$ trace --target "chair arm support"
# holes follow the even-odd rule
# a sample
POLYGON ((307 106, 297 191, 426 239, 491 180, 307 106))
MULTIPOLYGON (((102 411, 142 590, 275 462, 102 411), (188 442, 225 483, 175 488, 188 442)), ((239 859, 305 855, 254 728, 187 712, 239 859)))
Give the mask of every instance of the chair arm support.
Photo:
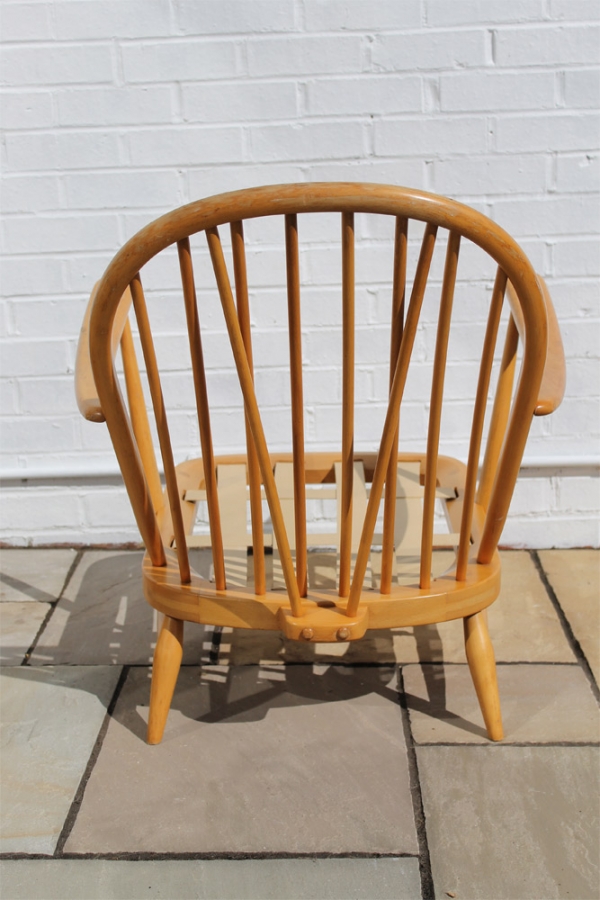
POLYGON ((546 361, 537 406, 534 413, 537 416, 544 416, 553 412, 560 404, 564 396, 566 384, 566 365, 563 345, 555 310, 545 280, 538 275, 538 280, 546 307, 548 323, 548 345, 546 361))
MULTIPOLYGON (((545 416, 557 409, 563 399, 566 385, 566 365, 563 345, 557 318, 545 280, 538 274, 537 279, 546 307, 548 331, 547 352, 544 370, 536 407, 534 411, 534 416, 545 416)), ((524 331, 524 325, 520 305, 512 284, 508 281, 508 291, 511 296, 511 307, 520 338, 523 339, 524 331)))
MULTIPOLYGON (((91 362, 89 344, 90 322, 99 281, 93 287, 84 317, 77 348, 75 372, 75 389, 78 408, 84 418, 89 421, 96 422, 105 422, 105 417, 102 411, 94 378, 91 362)), ((127 319, 132 300, 129 287, 121 297, 114 322, 112 340, 112 347, 113 361, 117 351, 127 319)))
POLYGON ((89 346, 89 331, 91 315, 97 290, 97 282, 93 288, 87 306, 79 338, 77 349, 75 371, 75 391, 78 408, 84 418, 89 421, 96 422, 104 422, 105 418, 100 405, 92 370, 89 346))

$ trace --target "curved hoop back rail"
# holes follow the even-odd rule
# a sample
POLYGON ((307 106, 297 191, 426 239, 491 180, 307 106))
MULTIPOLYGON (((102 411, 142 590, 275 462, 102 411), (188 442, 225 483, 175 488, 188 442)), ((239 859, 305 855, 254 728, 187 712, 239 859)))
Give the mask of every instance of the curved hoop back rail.
POLYGON ((263 187, 221 195, 187 205, 154 221, 124 245, 107 268, 91 297, 78 350, 77 393, 82 415, 93 421, 106 421, 147 553, 143 570, 145 596, 166 618, 158 643, 152 691, 149 740, 160 741, 179 665, 184 621, 245 628, 280 629, 288 638, 306 641, 346 641, 361 638, 368 628, 407 626, 463 617, 468 657, 490 735, 502 736, 493 657, 483 613, 499 592, 498 543, 509 508, 532 417, 554 411, 564 393, 564 356, 547 288, 513 238, 482 214, 452 200, 405 188, 364 184, 304 184, 263 187), (304 221, 314 223, 316 214, 339 215, 339 241, 328 252, 341 258, 338 293, 326 301, 337 308, 341 346, 340 399, 325 395, 325 405, 337 405, 341 420, 338 439, 328 452, 314 450, 319 435, 307 439, 303 258, 311 259, 312 245, 302 245, 304 221), (251 314, 257 287, 249 276, 247 230, 255 234, 261 223, 264 219, 269 241, 279 233, 285 284, 284 325, 269 337, 282 343, 289 386, 290 447, 270 446, 256 378, 266 365, 251 314), (357 432, 356 387, 361 385, 365 311, 364 290, 357 296, 357 272, 363 247, 378 229, 387 230, 393 243, 388 271, 369 271, 367 280, 389 294, 387 392, 378 433, 357 432), (159 362, 164 331, 152 327, 156 291, 146 292, 146 274, 171 247, 177 259, 180 289, 160 302, 172 317, 183 307, 198 436, 199 458, 175 462, 171 379, 159 362), (440 452, 444 421, 454 408, 444 402, 451 337, 466 327, 460 297, 473 251, 486 261, 478 316, 486 318, 473 370, 467 460, 456 460, 440 452), (214 329, 205 297, 211 285, 218 300, 231 363, 242 399, 244 448, 218 447, 218 404, 211 403, 209 357, 214 357, 214 329), (420 332, 434 322, 436 331, 427 399, 427 425, 423 449, 412 453, 413 437, 403 414, 420 332), (307 507, 314 501, 336 501, 338 527, 329 533, 311 531, 307 507), (203 578, 190 563, 191 547, 210 546, 212 575, 203 578), (194 533, 198 503, 205 505, 208 529, 203 537, 194 533), (330 562, 330 579, 315 575, 314 554, 330 562), (437 534, 440 504, 451 529, 437 534), (436 566, 436 551, 445 550, 443 570, 436 566), (411 256, 415 240, 420 243, 416 263, 411 256), (444 257, 441 281, 435 266, 444 257))

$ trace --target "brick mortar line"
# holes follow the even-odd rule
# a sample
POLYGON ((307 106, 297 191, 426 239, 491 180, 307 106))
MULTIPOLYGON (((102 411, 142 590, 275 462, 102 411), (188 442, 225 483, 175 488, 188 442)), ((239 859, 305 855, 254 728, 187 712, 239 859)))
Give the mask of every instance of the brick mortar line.
MULTIPOLYGON (((49 176, 47 177, 62 177, 66 174, 75 175, 102 174, 116 172, 123 174, 125 170, 123 164, 119 163, 114 165, 107 165, 72 167, 68 170, 53 168, 33 168, 15 169, 5 173, 2 177, 2 181, 13 178, 49 176)), ((280 168, 290 165, 308 168, 315 166, 326 166, 331 163, 340 164, 347 164, 357 169, 356 157, 348 156, 339 157, 316 157, 309 160, 293 157, 274 164, 275 168, 280 168)), ((263 159, 241 159, 222 163, 209 161, 190 165, 187 172, 193 174, 210 170, 224 171, 251 165, 257 167, 267 165, 263 159)), ((526 149, 513 153, 506 151, 483 152, 475 155, 481 158, 507 159, 512 161, 513 156, 542 157, 548 152, 546 148, 526 149)), ((395 156, 384 152, 371 158, 376 162, 384 164, 396 163, 400 160, 405 161, 421 161, 419 154, 395 156)), ((562 156, 573 158, 578 156, 597 153, 597 148, 591 144, 574 150, 556 151, 562 156)), ((141 163, 136 166, 136 172, 164 173, 172 171, 172 166, 159 166, 149 163, 141 163)), ((474 156, 468 151, 449 151, 443 162, 474 156)), ((89 126, 89 133, 105 132, 103 126, 89 126)), ((461 199, 468 196, 480 199, 482 194, 460 192, 461 199)), ((41 137, 53 133, 55 129, 45 129, 43 133, 36 131, 41 137)), ((572 191, 556 191, 553 196, 571 195, 572 191)), ((71 251, 75 253, 98 253, 103 252, 92 248, 88 251, 71 251)), ((135 207, 134 211, 149 209, 158 209, 158 207, 135 207)), ((535 191, 543 199, 549 195, 545 192, 535 191)), ((14 134, 29 134, 33 131, 15 131, 14 134)), ((171 125, 167 122, 160 130, 166 131, 171 125)), ((131 214, 131 210, 120 208, 121 212, 131 214)), ((507 196, 505 191, 493 196, 507 196)), ((523 118, 529 120, 532 115, 524 115, 523 118)), ((581 109, 579 113, 584 114, 589 110, 581 109)), ((529 200, 530 193, 522 195, 529 200)), ((472 113, 475 117, 481 113, 472 113)))
POLYGON ((420 35, 434 36, 458 33, 477 34, 487 29, 503 32, 530 32, 538 35, 541 28, 542 32, 581 29, 598 25, 598 18, 575 18, 567 19, 539 17, 525 22, 515 20, 499 21, 492 18, 481 21, 458 23, 423 23, 406 28, 394 27, 365 30, 357 26, 341 33, 335 28, 316 29, 293 26, 265 32, 256 32, 248 29, 216 31, 209 34, 195 32, 183 34, 175 30, 166 35, 157 33, 142 37, 125 35, 115 38, 103 35, 99 37, 89 35, 77 37, 66 37, 56 36, 13 38, 4 41, 5 47, 13 49, 37 49, 41 47, 52 48, 55 44, 78 47, 82 44, 111 47, 114 40, 121 46, 145 48, 165 45, 171 42, 179 45, 192 43, 209 44, 212 39, 224 44, 234 44, 243 38, 251 39, 253 43, 265 43, 291 39, 299 41, 323 38, 336 38, 342 41, 354 38, 355 44, 366 35, 376 34, 387 37, 414 37, 420 35))
MULTIPOLYGON (((336 112, 310 111, 302 116, 282 115, 269 118, 250 116, 242 121, 238 119, 215 119, 210 121, 200 118, 181 121, 166 120, 161 122, 136 122, 127 127, 120 123, 104 124, 93 122, 70 123, 51 125, 26 125, 6 128, 6 135, 26 134, 43 135, 53 135, 59 126, 61 135, 88 133, 95 132, 128 134, 132 133, 161 131, 167 129, 239 130, 245 128, 275 128, 284 125, 309 126, 343 121, 358 122, 419 120, 424 115, 431 115, 427 109, 416 108, 401 110, 379 109, 373 112, 364 111, 350 112, 342 111, 336 112)), ((575 107, 553 106, 540 110, 539 105, 532 103, 531 107, 507 108, 494 113, 498 119, 511 118, 517 116, 526 117, 529 112, 537 117, 575 115, 575 107)), ((472 118, 489 112, 488 107, 442 108, 438 115, 450 118, 472 118)), ((590 105, 576 108, 584 115, 594 116, 598 113, 590 100, 590 105)), ((177 82, 148 82, 149 87, 169 86, 177 82)), ((312 78, 307 74, 283 83, 295 84, 297 80, 312 78)), ((576 70, 597 74, 599 68, 576 70)), ((554 75, 554 70, 550 69, 539 74, 554 75)), ((510 74, 522 76, 522 69, 510 74)), ((489 150, 479 155, 491 155, 493 151, 489 150)), ((573 149, 556 152, 574 153, 573 149)), ((323 76, 323 84, 331 80, 323 76)), ((352 75, 347 81, 355 80, 356 76, 352 75)), ((266 82, 256 82, 258 87, 266 82)), ((244 80, 240 80, 244 86, 248 83, 244 80)), ((13 174, 15 170, 10 169, 8 174, 13 174)), ((65 87, 61 83, 56 89, 65 87)), ((25 92, 21 89, 14 94, 25 92)), ((207 80, 206 85, 214 84, 207 80)))
POLYGON ((86 787, 101 750, 117 701, 128 676, 130 667, 124 664, 111 699, 108 705, 107 710, 84 771, 65 819, 53 854, 51 858, 62 858, 62 852, 73 828, 82 803, 86 787))
MULTIPOLYGON (((344 123, 370 126, 377 123, 392 124, 420 122, 431 114, 423 110, 412 110, 405 112, 391 112, 383 110, 373 113, 339 113, 335 114, 315 113, 293 118, 287 117, 268 119, 248 118, 241 123, 230 120, 219 120, 207 123, 201 120, 187 121, 183 123, 167 121, 153 125, 145 124, 135 124, 127 128, 118 124, 86 124, 46 127, 14 128, 6 129, 6 136, 54 137, 60 127, 59 138, 72 135, 103 134, 123 135, 195 130, 207 133, 214 131, 239 131, 245 129, 257 132, 272 128, 285 128, 295 126, 306 128, 344 123)), ((544 111, 548 118, 568 116, 579 118, 597 118, 594 106, 578 108, 578 116, 571 107, 554 107, 544 111)), ((64 174, 74 174, 113 168, 106 166, 64 169, 51 168, 35 170, 11 168, 5 175, 27 174, 31 171, 64 174)), ((277 165, 295 162, 302 165, 308 165, 312 162, 321 164, 336 160, 355 161, 354 156, 315 157, 307 161, 304 155, 283 158, 277 165)), ((438 117, 449 119, 475 119, 486 113, 485 109, 440 110, 438 117)), ((542 117, 542 113, 533 106, 529 109, 515 109, 507 111, 505 115, 498 114, 498 119, 519 117, 525 119, 542 117)), ((548 151, 541 149, 537 151, 496 151, 486 150, 475 155, 482 157, 542 154, 548 151)), ((250 157, 228 162, 224 165, 271 164, 271 160, 250 157)), ((419 159, 419 153, 394 155, 374 153, 373 159, 419 159)), ((218 162, 207 162, 190 168, 197 168, 222 167, 218 162)), ((472 155, 468 150, 460 151, 455 149, 451 154, 452 158, 472 155)), ((156 164, 143 163, 136 168, 142 170, 157 168, 156 164)), ((587 150, 583 147, 580 152, 595 153, 595 147, 590 146, 587 150)), ((556 152, 575 153, 574 149, 556 152)), ((123 168, 123 164, 117 163, 114 169, 123 168)))

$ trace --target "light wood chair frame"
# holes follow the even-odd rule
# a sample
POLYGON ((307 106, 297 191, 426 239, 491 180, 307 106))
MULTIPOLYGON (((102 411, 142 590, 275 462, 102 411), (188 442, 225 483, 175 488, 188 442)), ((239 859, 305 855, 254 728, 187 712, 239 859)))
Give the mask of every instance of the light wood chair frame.
POLYGON ((494 656, 484 611, 497 598, 501 584, 498 548, 533 415, 552 413, 564 394, 565 368, 560 333, 547 289, 516 242, 499 226, 480 213, 447 198, 400 187, 366 184, 323 183, 271 186, 224 194, 189 204, 152 222, 124 245, 107 268, 90 299, 78 348, 76 390, 80 411, 89 421, 106 421, 146 551, 143 566, 144 593, 150 605, 164 615, 154 659, 148 732, 150 744, 161 740, 181 661, 184 621, 228 627, 280 630, 290 639, 313 642, 356 640, 369 629, 422 625, 463 618, 466 655, 490 739, 503 738, 494 656), (305 453, 301 336, 298 215, 321 212, 341 214, 343 371, 341 449, 336 453, 305 453), (270 454, 255 393, 243 221, 274 214, 284 218, 288 303, 292 417, 292 454, 270 454), (380 214, 395 219, 389 401, 378 453, 356 454, 354 447, 354 217, 356 213, 380 214), (486 251, 497 264, 476 392, 467 465, 438 454, 447 349, 460 243, 466 238, 486 251), (140 273, 147 262, 170 245, 177 245, 190 345, 202 458, 175 465, 158 367, 140 273), (244 401, 247 453, 225 459, 214 454, 199 318, 189 237, 201 231, 205 233, 244 401), (433 371, 427 447, 423 454, 398 453, 399 413, 438 229, 447 229, 448 237, 433 371), (336 463, 341 473, 339 575, 337 588, 314 590, 307 583, 306 484, 329 482, 336 463), (253 586, 227 587, 216 472, 224 462, 246 465, 252 524, 253 586), (424 490, 420 577, 411 585, 392 584, 397 463, 418 462, 424 490), (443 576, 431 579, 435 492, 447 488, 447 514, 459 536, 455 567, 443 576), (190 566, 187 544, 197 506, 186 494, 201 489, 207 499, 215 582, 200 577, 190 566), (511 307, 481 473, 478 477, 488 391, 505 294, 511 307), (163 493, 128 316, 133 305, 158 434, 166 485, 163 493), (261 496, 267 499, 285 587, 266 590, 261 496), (357 460, 363 463, 370 492, 357 551, 352 553, 353 472, 357 460), (274 475, 276 463, 293 461, 294 555, 274 475), (408 222, 413 219, 426 224, 409 303, 405 302, 408 222), (384 501, 380 580, 378 590, 364 586, 381 499, 384 501), (217 228, 230 225, 234 274, 232 288, 217 228), (122 393, 115 359, 121 348, 127 403, 122 393), (518 342, 522 345, 519 376, 515 387, 518 342))

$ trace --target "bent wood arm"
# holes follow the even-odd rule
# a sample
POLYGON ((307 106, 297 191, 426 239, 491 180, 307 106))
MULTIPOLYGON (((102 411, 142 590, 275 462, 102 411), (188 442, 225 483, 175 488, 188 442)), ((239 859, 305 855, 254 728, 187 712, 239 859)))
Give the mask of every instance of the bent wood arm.
MULTIPOLYGON (((564 395, 566 383, 566 367, 563 344, 557 319, 546 282, 541 276, 536 275, 546 308, 548 329, 547 354, 537 404, 534 412, 534 416, 545 416, 556 410, 562 401, 564 395)), ((514 287, 508 281, 508 292, 514 319, 521 340, 524 336, 524 325, 520 305, 514 287)))
MULTIPOLYGON (((80 412, 86 420, 94 422, 104 422, 105 418, 101 406, 92 370, 89 346, 89 330, 91 317, 98 286, 98 281, 93 287, 86 310, 77 348, 75 374, 75 388, 77 404, 80 412)), ((127 319, 132 300, 129 286, 123 294, 116 314, 112 338, 112 346, 113 360, 120 342, 127 319)))

